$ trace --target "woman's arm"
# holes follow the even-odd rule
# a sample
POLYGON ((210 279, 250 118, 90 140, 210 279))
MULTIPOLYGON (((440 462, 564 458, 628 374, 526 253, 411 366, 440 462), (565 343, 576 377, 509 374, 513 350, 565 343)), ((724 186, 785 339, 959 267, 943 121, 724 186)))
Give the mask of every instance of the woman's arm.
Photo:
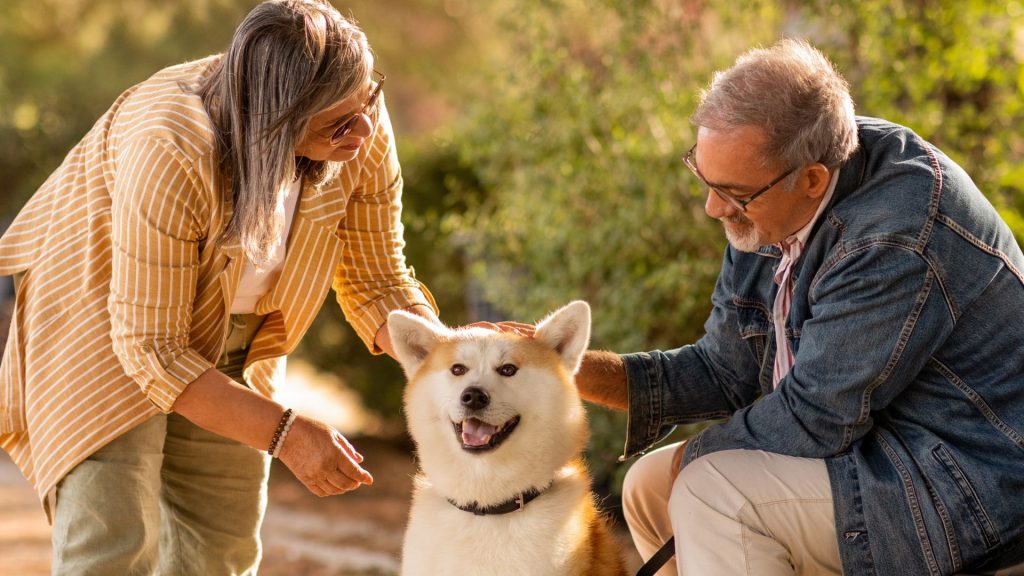
MULTIPOLYGON (((261 450, 267 450, 285 410, 281 405, 238 383, 216 369, 210 369, 185 388, 173 405, 174 410, 201 428, 261 450)), ((350 491, 362 484, 372 484, 373 477, 358 464, 364 459, 339 432, 321 422, 300 416, 295 420, 282 448, 280 458, 308 489, 320 497, 350 491)))

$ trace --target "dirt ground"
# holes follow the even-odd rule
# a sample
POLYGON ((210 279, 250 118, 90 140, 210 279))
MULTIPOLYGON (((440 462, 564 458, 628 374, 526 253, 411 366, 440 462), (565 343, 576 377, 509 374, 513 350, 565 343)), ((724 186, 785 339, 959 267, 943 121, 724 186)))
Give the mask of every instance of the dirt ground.
MULTIPOLYGON (((364 465, 375 477, 375 486, 337 497, 321 499, 308 493, 279 462, 274 462, 269 491, 270 502, 262 533, 265 557, 259 574, 266 576, 380 576, 397 574, 403 533, 408 510, 414 464, 408 449, 390 442, 364 438, 354 442, 367 459, 364 465)), ((50 573, 50 539, 49 528, 33 492, 6 455, 0 451, 0 576, 44 576, 50 573)), ((630 568, 635 571, 640 564, 619 521, 619 532, 630 568)))

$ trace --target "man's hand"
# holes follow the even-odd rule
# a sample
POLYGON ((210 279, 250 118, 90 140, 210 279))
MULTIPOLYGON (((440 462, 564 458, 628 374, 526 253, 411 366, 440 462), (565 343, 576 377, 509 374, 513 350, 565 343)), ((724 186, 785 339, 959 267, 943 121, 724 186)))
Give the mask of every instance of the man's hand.
POLYGON ((364 459, 354 448, 337 430, 319 421, 299 416, 295 420, 282 448, 280 459, 311 492, 321 497, 340 494, 357 489, 361 484, 372 485, 373 477, 359 465, 364 459))
POLYGON ((535 325, 511 321, 504 321, 495 323, 483 321, 470 324, 466 327, 476 327, 488 329, 500 332, 510 333, 524 337, 531 338, 535 335, 535 325))

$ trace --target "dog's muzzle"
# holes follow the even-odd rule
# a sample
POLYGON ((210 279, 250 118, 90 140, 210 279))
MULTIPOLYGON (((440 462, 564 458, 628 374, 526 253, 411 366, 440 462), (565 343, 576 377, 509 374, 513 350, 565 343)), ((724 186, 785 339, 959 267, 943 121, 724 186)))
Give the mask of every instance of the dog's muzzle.
POLYGON ((497 447, 508 438, 520 422, 520 416, 517 415, 499 426, 489 424, 475 417, 469 417, 460 422, 453 422, 453 427, 456 435, 464 450, 472 452, 483 452, 491 450, 497 447))

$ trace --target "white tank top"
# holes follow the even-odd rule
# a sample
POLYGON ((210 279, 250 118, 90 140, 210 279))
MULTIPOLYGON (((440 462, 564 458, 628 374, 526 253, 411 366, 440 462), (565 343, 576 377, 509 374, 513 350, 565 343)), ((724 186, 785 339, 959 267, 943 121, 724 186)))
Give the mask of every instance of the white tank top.
POLYGON ((257 302, 275 285, 282 272, 286 253, 287 242, 292 224, 295 210, 301 189, 301 178, 291 183, 283 192, 282 199, 277 208, 279 212, 283 210, 285 214, 285 225, 278 243, 274 250, 273 255, 266 268, 258 271, 249 261, 245 263, 241 278, 233 301, 230 308, 230 314, 249 314, 254 313, 257 302))

